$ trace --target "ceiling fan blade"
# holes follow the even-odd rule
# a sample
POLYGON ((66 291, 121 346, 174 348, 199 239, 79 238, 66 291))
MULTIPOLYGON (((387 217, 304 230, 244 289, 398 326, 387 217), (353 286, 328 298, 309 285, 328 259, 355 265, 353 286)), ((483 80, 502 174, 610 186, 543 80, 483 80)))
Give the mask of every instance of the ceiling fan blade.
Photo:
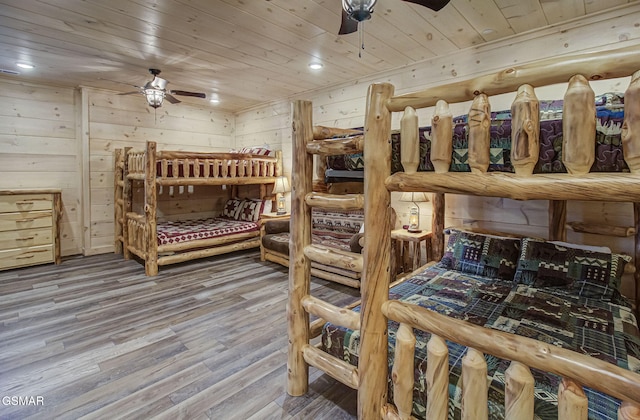
POLYGON ((354 20, 349 18, 345 10, 342 8, 342 18, 341 25, 339 31, 339 35, 349 34, 357 31, 358 26, 358 22, 354 20))
POLYGON ((125 95, 138 94, 142 92, 138 91, 132 91, 130 92, 120 93, 117 95, 125 95))
POLYGON ((178 90, 171 90, 170 93, 175 95, 186 96, 202 98, 206 98, 206 94, 202 93, 193 92, 178 90))
POLYGON ((166 93, 165 96, 166 100, 172 104, 176 104, 182 102, 173 96, 173 95, 166 93))
POLYGON ((417 4, 428 8, 435 11, 439 11, 440 10, 449 3, 450 0, 402 0, 409 2, 417 4))

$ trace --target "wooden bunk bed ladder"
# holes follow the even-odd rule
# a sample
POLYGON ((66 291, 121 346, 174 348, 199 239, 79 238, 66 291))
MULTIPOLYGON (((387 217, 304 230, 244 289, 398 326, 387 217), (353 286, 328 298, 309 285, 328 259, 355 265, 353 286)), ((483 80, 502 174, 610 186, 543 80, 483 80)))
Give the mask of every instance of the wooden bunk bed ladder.
POLYGON ((333 140, 327 139, 336 135, 354 134, 353 130, 347 130, 324 127, 312 128, 312 112, 311 103, 307 101, 296 101, 293 105, 293 139, 294 145, 292 176, 291 217, 291 231, 289 275, 288 331, 289 335, 287 391, 292 396, 302 395, 308 391, 308 366, 312 365, 352 388, 358 388, 358 370, 353 366, 311 345, 310 340, 320 334, 320 326, 326 321, 358 329, 360 322, 359 314, 351 310, 337 307, 310 295, 311 263, 316 262, 356 271, 363 271, 363 260, 362 255, 311 244, 312 206, 325 209, 352 210, 363 209, 364 197, 360 194, 336 195, 313 191, 313 155, 325 156, 362 152, 362 136, 333 140), (310 313, 322 318, 310 325, 309 320, 310 313))

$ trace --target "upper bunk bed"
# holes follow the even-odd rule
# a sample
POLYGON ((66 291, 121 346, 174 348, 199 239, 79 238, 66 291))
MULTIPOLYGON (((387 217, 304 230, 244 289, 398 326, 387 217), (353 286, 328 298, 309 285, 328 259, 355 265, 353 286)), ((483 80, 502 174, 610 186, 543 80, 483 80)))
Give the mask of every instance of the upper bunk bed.
POLYGON ((144 261, 146 275, 153 276, 158 274, 158 266, 176 263, 260 246, 260 214, 272 211, 273 200, 271 190, 278 176, 282 174, 282 151, 270 152, 263 148, 248 149, 254 153, 241 152, 218 153, 158 150, 156 142, 148 141, 143 151, 130 148, 115 150, 115 168, 114 187, 115 253, 123 253, 125 259, 130 259, 132 254, 144 261), (183 220, 164 220, 158 217, 159 194, 165 189, 212 185, 217 186, 229 186, 227 201, 219 217, 209 217, 202 219, 187 218, 183 220), (259 197, 237 199, 237 188, 243 185, 259 185, 259 197), (134 206, 134 183, 142 187, 143 193, 141 205, 134 206))
MULTIPOLYGON (((505 297, 520 293, 525 310, 540 295, 514 280, 491 277, 486 281, 472 280, 468 271, 456 279, 426 271, 396 287, 410 288, 408 298, 397 288, 389 289, 393 262, 391 248, 391 192, 433 192, 433 247, 436 258, 451 257, 458 235, 452 234, 445 254, 445 193, 527 200, 549 200, 549 240, 563 240, 566 236, 566 203, 571 200, 633 203, 635 254, 635 300, 637 304, 640 287, 640 179, 638 161, 640 153, 640 65, 636 46, 617 50, 568 56, 505 69, 501 72, 397 97, 391 84, 374 84, 369 88, 364 139, 365 189, 364 198, 365 218, 362 301, 357 310, 337 309, 310 296, 304 278, 306 261, 301 256, 298 269, 290 270, 289 336, 289 394, 302 395, 308 386, 304 374, 307 365, 315 366, 358 391, 358 417, 363 419, 386 418, 409 418, 416 413, 416 400, 426 393, 425 418, 445 418, 457 409, 462 418, 486 418, 494 403, 487 399, 486 387, 498 381, 505 398, 499 411, 508 418, 533 418, 541 372, 549 372, 561 386, 553 392, 557 418, 597 418, 601 415, 628 419, 640 417, 640 367, 635 349, 640 341, 635 312, 626 303, 589 297, 589 303, 567 295, 544 289, 544 301, 569 310, 571 322, 596 322, 601 307, 614 308, 624 315, 610 325, 625 326, 625 360, 612 361, 589 352, 586 347, 562 346, 561 340, 541 341, 502 331, 501 325, 475 325, 473 317, 444 310, 450 317, 438 314, 446 305, 421 302, 429 298, 417 290, 436 278, 449 303, 454 299, 456 285, 466 283, 490 287, 507 286, 505 297), (516 173, 486 172, 490 161, 489 141, 490 119, 488 96, 570 81, 565 99, 564 162, 570 173, 531 173, 538 159, 537 120, 539 116, 536 98, 517 98, 512 108, 512 159, 519 167, 516 173), (631 172, 591 173, 594 135, 595 114, 585 81, 634 75, 625 96, 625 119, 622 136, 624 158, 631 172), (419 127, 415 109, 437 105, 438 101, 455 102, 473 101, 469 118, 469 173, 449 173, 452 151, 450 144, 451 127, 440 114, 431 126, 442 135, 432 133, 431 160, 441 158, 448 162, 431 172, 419 172, 419 127), (392 112, 404 112, 401 128, 403 172, 391 174, 392 153, 390 144, 392 112), (320 349, 308 344, 316 324, 308 325, 308 312, 328 320, 320 349), (617 403, 596 415, 588 406, 593 390, 612 396, 617 403), (491 354, 507 361, 508 368, 495 378, 487 375, 487 360, 496 362, 491 354), (462 389, 454 385, 449 377, 451 358, 460 364, 462 389), (456 393, 460 405, 447 405, 449 391, 456 393), (338 328, 348 331, 346 336, 330 335, 338 328), (455 353, 445 340, 461 344, 455 353), (341 353, 326 353, 334 343, 341 353), (416 357, 427 353, 428 363, 416 357), (592 319, 580 313, 594 311, 592 319), (438 143, 444 136, 450 142, 438 143), (395 362, 387 359, 394 352, 395 362)), ((526 262, 525 242, 577 254, 573 247, 532 238, 509 241, 519 247, 508 267, 523 268, 557 263, 540 257, 526 262)), ((610 252, 603 257, 609 275, 621 275, 622 262, 610 252)), ((483 235, 476 255, 483 255, 495 235, 483 235)), ((579 256, 591 260, 593 250, 579 256)), ((490 264, 483 260, 481 273, 490 264)), ((294 154, 303 153, 295 143, 294 154)), ((443 270, 444 258, 435 270, 443 270)))

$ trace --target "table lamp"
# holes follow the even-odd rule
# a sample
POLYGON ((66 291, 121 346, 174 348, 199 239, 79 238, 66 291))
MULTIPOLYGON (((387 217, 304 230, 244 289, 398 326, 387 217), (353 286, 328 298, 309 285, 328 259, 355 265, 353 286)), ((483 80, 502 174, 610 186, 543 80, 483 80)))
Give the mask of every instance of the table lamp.
POLYGON ((421 202, 425 202, 429 201, 426 193, 422 192, 408 192, 402 194, 400 200, 406 202, 412 202, 413 204, 409 211, 409 220, 407 228, 408 232, 416 233, 421 232, 419 225, 420 211, 419 207, 417 203, 421 202))
POLYGON ((274 184, 273 193, 277 198, 277 215, 282 215, 286 213, 286 206, 284 194, 285 193, 290 191, 290 185, 287 176, 278 176, 274 184))

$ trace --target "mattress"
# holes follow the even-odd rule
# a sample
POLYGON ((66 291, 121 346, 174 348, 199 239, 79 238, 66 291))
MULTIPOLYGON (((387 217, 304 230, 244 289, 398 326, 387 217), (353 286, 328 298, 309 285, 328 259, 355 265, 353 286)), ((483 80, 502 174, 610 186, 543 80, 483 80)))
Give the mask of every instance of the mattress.
MULTIPOLYGON (((390 298, 412 303, 471 323, 528 337, 590 355, 633 371, 640 372, 640 341, 636 321, 630 306, 619 297, 613 302, 575 298, 557 289, 539 288, 452 271, 437 265, 389 290, 390 298)), ((357 366, 360 337, 359 332, 327 324, 323 328, 322 343, 326 352, 357 366)), ((557 419, 557 391, 560 380, 558 376, 532 369, 535 380, 535 416, 540 419, 557 419)), ((505 373, 509 363, 493 356, 484 356, 487 360, 489 383, 489 418, 496 419, 504 418, 504 395, 505 373)), ((425 418, 426 398, 426 343, 430 335, 416 329, 414 416, 425 418)), ((460 419, 462 406, 460 388, 462 358, 467 348, 448 341, 450 366, 449 389, 450 398, 449 419, 460 419)), ((616 419, 620 401, 590 389, 585 389, 589 404, 589 419, 616 419)), ((389 321, 389 366, 393 360, 397 323, 389 321)), ((389 378, 389 401, 393 401, 393 387, 389 378)))
POLYGON ((259 226, 256 222, 245 221, 223 218, 209 218, 205 219, 201 219, 161 222, 157 224, 157 235, 158 245, 174 244, 178 243, 226 236, 248 232, 255 232, 259 233, 259 226))

